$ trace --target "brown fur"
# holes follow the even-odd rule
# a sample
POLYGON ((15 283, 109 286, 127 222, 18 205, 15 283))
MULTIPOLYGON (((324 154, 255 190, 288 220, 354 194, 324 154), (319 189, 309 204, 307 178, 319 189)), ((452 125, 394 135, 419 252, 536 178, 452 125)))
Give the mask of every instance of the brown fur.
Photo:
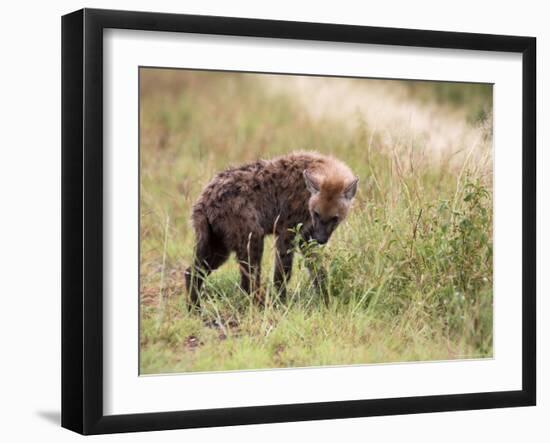
POLYGON ((193 207, 192 221, 196 236, 195 264, 186 270, 186 284, 193 305, 199 306, 199 293, 204 277, 225 262, 231 252, 235 252, 240 265, 241 275, 241 287, 249 293, 254 292, 259 299, 260 271, 264 236, 271 234, 276 236, 276 255, 274 283, 281 291, 281 298, 285 296, 284 283, 290 278, 293 256, 293 236, 289 230, 302 223, 302 237, 306 240, 314 239, 321 243, 325 243, 337 225, 346 217, 357 188, 357 179, 346 165, 335 158, 312 152, 298 152, 268 160, 263 160, 226 170, 216 175, 203 191, 193 207))

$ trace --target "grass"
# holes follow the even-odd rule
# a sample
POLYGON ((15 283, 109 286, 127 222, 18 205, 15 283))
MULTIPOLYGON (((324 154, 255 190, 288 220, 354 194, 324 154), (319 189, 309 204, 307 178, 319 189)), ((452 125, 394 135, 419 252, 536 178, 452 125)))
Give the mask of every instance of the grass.
POLYGON ((492 88, 485 84, 471 84, 465 85, 460 83, 444 82, 433 82, 411 81, 405 83, 408 93, 413 97, 427 101, 434 101, 438 104, 461 109, 465 111, 467 121, 471 123, 481 123, 487 119, 492 109, 492 88))
MULTIPOLYGON (((291 94, 269 91, 266 77, 256 75, 141 69, 141 133, 140 370, 141 374, 354 364, 492 357, 492 185, 491 138, 483 121, 470 122, 470 107, 460 113, 461 100, 453 88, 452 115, 467 121, 471 131, 479 131, 478 143, 466 145, 470 137, 458 138, 446 154, 432 161, 425 137, 404 131, 390 133, 370 127, 359 114, 342 115, 342 119, 313 118, 291 94), (203 314, 188 314, 182 273, 193 257, 194 234, 189 221, 191 206, 206 183, 221 169, 260 157, 266 158, 300 149, 310 149, 333 154, 347 162, 360 179, 360 188, 350 216, 321 251, 320 259, 328 270, 330 302, 327 307, 313 289, 301 256, 297 254, 287 304, 276 303, 271 284, 274 251, 272 238, 267 239, 263 261, 263 281, 268 299, 266 308, 258 308, 238 286, 238 268, 233 258, 208 278, 203 293, 203 314), (458 152, 463 154, 458 165, 453 160, 458 152), (346 119, 359 120, 351 128, 346 119)), ((433 107, 443 100, 436 87, 431 96, 425 89, 414 105, 420 107, 429 99, 433 107)), ((491 94, 484 91, 481 98, 486 97, 482 109, 490 109, 491 94)), ((467 98, 473 85, 461 85, 467 98)))

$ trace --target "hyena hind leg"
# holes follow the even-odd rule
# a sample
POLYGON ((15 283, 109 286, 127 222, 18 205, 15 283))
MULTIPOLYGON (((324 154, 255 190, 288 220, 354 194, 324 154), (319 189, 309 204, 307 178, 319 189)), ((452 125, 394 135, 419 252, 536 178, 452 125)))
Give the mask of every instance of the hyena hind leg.
POLYGON ((200 301, 199 294, 205 278, 213 271, 222 265, 227 259, 229 255, 229 250, 223 244, 211 236, 205 241, 200 241, 197 245, 193 265, 188 267, 185 272, 185 282, 191 303, 188 308, 191 310, 200 308, 200 301))

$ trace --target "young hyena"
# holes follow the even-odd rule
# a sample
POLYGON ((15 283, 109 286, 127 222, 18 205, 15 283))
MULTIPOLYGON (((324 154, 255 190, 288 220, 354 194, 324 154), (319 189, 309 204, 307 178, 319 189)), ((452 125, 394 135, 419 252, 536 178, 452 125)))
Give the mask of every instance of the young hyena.
MULTIPOLYGON (((256 300, 262 303, 260 287, 260 268, 265 235, 272 234, 276 237, 276 249, 274 283, 283 301, 286 295, 285 283, 290 279, 293 257, 293 245, 297 227, 301 224, 302 249, 308 240, 314 240, 319 244, 325 244, 335 229, 346 217, 357 190, 358 179, 345 164, 335 158, 312 152, 298 152, 268 160, 263 160, 226 170, 218 174, 205 188, 193 207, 192 221, 196 236, 195 262, 185 272, 186 285, 193 307, 199 307, 199 291, 206 276, 225 262, 231 252, 235 252, 240 265, 242 289, 248 293, 254 293, 256 300)), ((325 273, 309 263, 315 285, 320 290, 325 273)))

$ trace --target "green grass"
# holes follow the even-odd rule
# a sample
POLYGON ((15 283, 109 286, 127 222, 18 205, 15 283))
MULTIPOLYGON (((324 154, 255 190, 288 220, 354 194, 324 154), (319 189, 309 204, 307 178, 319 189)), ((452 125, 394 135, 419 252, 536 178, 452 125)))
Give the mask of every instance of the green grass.
MULTIPOLYGON (((422 137, 375 131, 357 116, 359 122, 351 131, 345 121, 317 120, 309 116, 292 96, 268 93, 263 81, 252 75, 157 70, 141 70, 141 133, 140 370, 142 374, 355 364, 490 357, 492 353, 492 172, 467 155, 458 168, 445 161, 431 162, 426 157, 422 137), (263 262, 263 282, 267 298, 267 307, 259 308, 238 288, 239 274, 234 258, 210 276, 204 286, 202 315, 187 313, 187 298, 183 283, 183 271, 192 259, 194 236, 189 220, 191 207, 204 185, 221 169, 260 157, 267 158, 302 148, 333 154, 347 162, 360 179, 360 188, 348 220, 340 226, 319 256, 328 271, 330 302, 327 307, 313 289, 301 255, 296 256, 287 304, 276 303, 270 281, 273 270, 273 240, 267 239, 263 262)), ((471 149, 458 139, 452 151, 471 149)), ((490 147, 490 137, 480 149, 490 147)), ((435 103, 441 99, 434 93, 435 103)))

